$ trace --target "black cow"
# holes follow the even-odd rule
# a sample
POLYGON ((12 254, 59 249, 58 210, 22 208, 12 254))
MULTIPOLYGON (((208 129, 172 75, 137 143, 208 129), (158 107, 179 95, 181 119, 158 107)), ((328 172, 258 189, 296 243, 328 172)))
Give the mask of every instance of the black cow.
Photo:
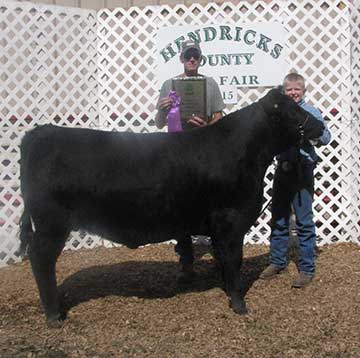
POLYGON ((61 320, 55 270, 57 259, 71 230, 82 229, 102 236, 131 248, 176 238, 180 261, 185 271, 191 271, 193 256, 190 234, 199 233, 211 236, 215 253, 221 267, 226 291, 235 312, 246 313, 246 306, 240 286, 240 269, 242 261, 243 237, 260 214, 263 198, 263 177, 274 156, 303 140, 319 137, 323 130, 323 125, 277 89, 273 89, 256 103, 226 116, 223 120, 211 126, 186 132, 141 134, 111 132, 74 128, 64 128, 50 125, 40 126, 26 133, 21 144, 21 187, 24 203, 20 236, 22 252, 27 249, 48 322, 53 324, 61 320))

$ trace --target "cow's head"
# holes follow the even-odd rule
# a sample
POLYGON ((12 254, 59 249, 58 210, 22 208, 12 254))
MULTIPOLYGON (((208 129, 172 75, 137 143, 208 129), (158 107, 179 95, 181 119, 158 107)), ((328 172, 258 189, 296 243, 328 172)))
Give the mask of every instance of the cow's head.
POLYGON ((324 125, 312 115, 303 109, 294 101, 289 97, 283 94, 279 88, 271 90, 259 101, 271 121, 271 124, 274 129, 274 133, 279 137, 279 144, 282 148, 278 150, 284 150, 289 147, 299 145, 304 141, 317 138, 321 136, 324 129, 324 125))

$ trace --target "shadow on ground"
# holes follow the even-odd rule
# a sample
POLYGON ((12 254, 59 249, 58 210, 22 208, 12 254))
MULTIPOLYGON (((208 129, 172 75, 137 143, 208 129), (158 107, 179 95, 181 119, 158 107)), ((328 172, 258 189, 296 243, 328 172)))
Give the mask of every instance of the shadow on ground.
MULTIPOLYGON (((59 291, 62 303, 64 315, 74 307, 84 302, 109 296, 135 297, 148 299, 169 298, 185 292, 201 292, 216 288, 224 288, 220 272, 213 258, 201 260, 204 255, 210 254, 211 247, 195 247, 195 264, 196 276, 192 282, 179 285, 176 279, 179 267, 175 261, 130 261, 117 264, 94 266, 81 270, 66 278, 59 286, 59 291)), ((267 254, 244 259, 242 269, 242 289, 245 295, 257 279, 267 263, 267 254)))

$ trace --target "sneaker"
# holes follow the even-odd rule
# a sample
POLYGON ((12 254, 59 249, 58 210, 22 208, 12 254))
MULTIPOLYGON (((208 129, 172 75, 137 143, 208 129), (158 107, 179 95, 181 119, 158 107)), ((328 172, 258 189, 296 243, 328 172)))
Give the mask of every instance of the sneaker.
POLYGON ((310 284, 311 283, 313 279, 313 275, 309 275, 303 272, 300 272, 300 273, 296 279, 294 281, 292 285, 292 288, 303 288, 310 284))
POLYGON ((265 280, 271 279, 276 277, 276 275, 280 274, 285 268, 277 266, 273 264, 271 264, 260 274, 259 278, 265 280))

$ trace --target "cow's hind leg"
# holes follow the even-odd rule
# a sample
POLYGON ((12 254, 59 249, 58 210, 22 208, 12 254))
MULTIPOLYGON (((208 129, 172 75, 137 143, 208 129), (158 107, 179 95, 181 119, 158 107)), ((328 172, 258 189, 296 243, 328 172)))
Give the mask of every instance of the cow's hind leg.
POLYGON ((229 209, 218 212, 213 215, 213 233, 212 240, 214 248, 214 252, 221 268, 222 277, 224 281, 226 293, 229 297, 231 307, 236 313, 243 314, 247 313, 246 303, 244 299, 245 293, 241 283, 240 271, 242 263, 243 253, 243 241, 242 222, 240 214, 235 210, 229 209))
POLYGON ((60 321, 64 318, 61 313, 60 309, 60 305, 56 279, 56 262, 65 244, 65 241, 67 236, 65 232, 60 236, 59 233, 36 231, 33 238, 30 243, 29 248, 29 256, 33 272, 39 291, 41 302, 44 309, 48 325, 51 327, 55 327, 60 326, 60 321))
POLYGON ((179 261, 180 265, 180 269, 178 277, 178 283, 187 283, 193 280, 195 274, 193 266, 194 261, 194 257, 192 241, 191 236, 187 234, 187 236, 177 240, 177 243, 175 247, 175 251, 179 254, 180 258, 179 261))

